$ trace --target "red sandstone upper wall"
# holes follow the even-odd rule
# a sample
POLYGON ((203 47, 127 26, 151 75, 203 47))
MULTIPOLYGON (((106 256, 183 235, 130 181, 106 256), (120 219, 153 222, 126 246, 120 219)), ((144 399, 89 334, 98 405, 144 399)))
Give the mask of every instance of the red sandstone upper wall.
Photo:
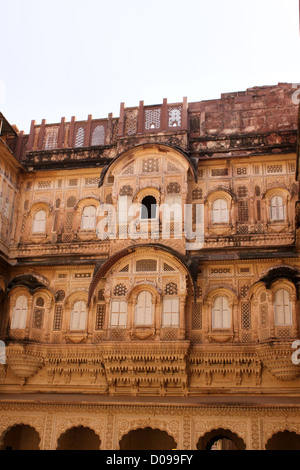
POLYGON ((279 84, 276 86, 256 87, 248 89, 244 92, 228 93, 222 94, 220 99, 195 103, 189 103, 190 125, 190 132, 191 136, 207 137, 210 135, 222 135, 263 133, 284 131, 297 129, 297 116, 298 108, 295 98, 295 89, 292 84, 279 84))
POLYGON ((115 145, 122 139, 138 139, 142 141, 153 138, 157 140, 158 135, 162 136, 189 133, 190 139, 204 139, 208 141, 212 138, 232 135, 261 134, 284 131, 295 131, 297 127, 297 117, 298 105, 294 98, 297 91, 292 84, 282 83, 275 86, 267 86, 250 88, 243 92, 238 92, 222 94, 220 99, 188 103, 185 97, 182 103, 169 104, 165 98, 161 105, 145 106, 142 100, 138 107, 128 108, 122 102, 119 117, 114 119, 111 113, 106 119, 94 119, 90 115, 86 121, 77 121, 74 116, 69 123, 63 118, 59 124, 47 124, 44 119, 38 126, 33 120, 29 136, 19 135, 22 142, 16 146, 20 153, 19 158, 26 151, 38 151, 87 147, 102 147, 115 145))

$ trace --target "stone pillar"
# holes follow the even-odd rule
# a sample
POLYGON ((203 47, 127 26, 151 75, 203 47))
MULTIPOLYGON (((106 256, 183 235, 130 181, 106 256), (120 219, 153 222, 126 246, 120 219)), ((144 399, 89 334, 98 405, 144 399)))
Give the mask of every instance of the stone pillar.
POLYGON ((58 134, 58 141, 57 146, 60 150, 63 146, 64 139, 65 125, 65 117, 62 117, 61 120, 60 126, 58 134))
POLYGON ((140 101, 139 104, 138 117, 138 121, 137 132, 138 134, 142 134, 144 131, 144 101, 140 101))

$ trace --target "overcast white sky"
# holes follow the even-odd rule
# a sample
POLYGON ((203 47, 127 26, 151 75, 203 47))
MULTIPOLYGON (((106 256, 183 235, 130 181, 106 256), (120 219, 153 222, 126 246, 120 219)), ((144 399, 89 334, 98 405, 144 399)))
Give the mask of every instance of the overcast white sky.
POLYGON ((0 108, 9 121, 28 133, 32 118, 38 123, 44 118, 49 122, 60 122, 61 117, 84 119, 91 113, 95 119, 105 117, 111 112, 118 117, 121 102, 125 102, 126 106, 137 106, 142 99, 146 105, 162 103, 163 98, 168 98, 169 103, 181 101, 186 95, 189 102, 219 98, 221 93, 244 90, 254 86, 273 85, 279 82, 300 83, 299 0, 74 0, 0 0, 1 59, 0 66, 0 108))

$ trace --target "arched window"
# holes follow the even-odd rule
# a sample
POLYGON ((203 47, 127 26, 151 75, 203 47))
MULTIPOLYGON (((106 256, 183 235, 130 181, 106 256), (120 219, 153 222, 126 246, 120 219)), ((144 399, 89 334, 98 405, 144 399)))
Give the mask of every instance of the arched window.
POLYGON ((84 144, 85 131, 84 130, 81 126, 76 133, 75 147, 82 147, 84 144))
POLYGON ((43 298, 42 297, 38 297, 35 302, 35 305, 33 315, 33 328, 40 329, 42 329, 43 325, 45 308, 44 309, 45 303, 45 302, 43 298))
POLYGON ((163 327, 178 327, 179 325, 179 299, 177 298, 168 299, 170 298, 164 298, 163 303, 163 312, 162 323, 163 327))
POLYGON ((46 229, 46 214, 45 210, 39 210, 35 215, 34 217, 32 231, 34 233, 45 233, 46 229))
POLYGON ((284 220, 285 218, 285 207, 283 198, 279 196, 274 196, 271 198, 270 205, 270 219, 271 221, 275 221, 284 220))
POLYGON ((274 304, 275 326, 292 326, 292 307, 289 292, 284 289, 279 289, 275 294, 274 304))
POLYGON ((92 139, 92 146, 103 145, 105 144, 105 131, 104 126, 100 125, 97 125, 93 132, 92 139))
POLYGON ((226 329, 231 328, 231 309, 228 303, 228 301, 227 297, 221 296, 215 299, 212 310, 212 328, 215 329, 226 329))
POLYGON ((127 324, 127 302, 123 300, 112 300, 111 303, 111 308, 110 327, 113 328, 126 328, 127 324))
POLYGON ((74 303, 71 314, 70 327, 70 331, 80 331, 85 330, 86 326, 87 310, 86 304, 85 302, 81 300, 74 303))
POLYGON ((135 324, 137 325, 144 326, 148 326, 152 325, 153 321, 153 309, 152 296, 150 292, 146 291, 141 291, 137 297, 137 301, 135 309, 135 324))
POLYGON ((227 204, 226 200, 222 199, 218 199, 214 201, 212 208, 212 223, 228 223, 229 221, 229 213, 227 204))
POLYGON ((96 226, 96 208, 93 206, 86 206, 83 211, 82 215, 81 224, 81 228, 84 230, 94 230, 96 226))
POLYGON ((157 215, 157 202, 154 196, 147 196, 143 198, 142 202, 141 215, 141 219, 156 219, 157 215))
POLYGON ((11 329, 24 329, 26 328, 26 324, 28 309, 28 304, 27 297, 23 295, 20 295, 16 300, 15 306, 14 306, 12 314, 11 329))

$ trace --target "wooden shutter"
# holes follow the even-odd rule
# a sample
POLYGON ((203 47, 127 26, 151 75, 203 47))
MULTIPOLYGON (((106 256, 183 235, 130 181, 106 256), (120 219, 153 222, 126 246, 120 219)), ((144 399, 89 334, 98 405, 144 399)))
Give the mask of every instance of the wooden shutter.
POLYGON ((26 327, 27 314, 28 310, 28 306, 27 297, 23 296, 19 296, 16 301, 15 307, 14 307, 12 316, 11 329, 25 329, 26 327))
POLYGON ((175 327, 179 326, 179 300, 180 299, 176 298, 171 299, 165 298, 163 302, 163 326, 166 327, 175 327))
POLYGON ((212 222, 215 223, 227 223, 228 221, 228 211, 227 202, 223 199, 218 199, 213 203, 212 216, 212 222))
POLYGON ((83 301, 79 301, 74 304, 71 315, 70 330, 73 331, 80 331, 85 330, 86 326, 86 303, 83 301))
POLYGON ((142 291, 138 296, 136 307, 135 323, 138 325, 148 326, 152 325, 153 307, 152 300, 152 296, 150 292, 146 291, 142 291))
POLYGON ((288 326, 292 325, 292 311, 289 293, 285 289, 281 289, 276 292, 274 305, 275 321, 275 326, 288 326))
POLYGON ((212 328, 215 329, 227 329, 231 327, 231 310, 228 304, 228 301, 226 297, 218 297, 215 301, 213 308, 212 315, 212 328))
POLYGON ((33 233, 44 233, 46 228, 46 212, 43 210, 39 210, 35 215, 34 221, 33 224, 33 233))
POLYGON ((273 220, 284 220, 285 218, 285 206, 282 197, 278 196, 274 196, 271 200, 270 213, 270 219, 273 220))
POLYGON ((96 208, 93 206, 88 206, 84 208, 82 216, 82 229, 85 230, 91 230, 95 229, 96 223, 96 208))
POLYGON ((113 300, 111 303, 111 316, 110 325, 112 328, 121 327, 126 327, 127 325, 127 302, 125 301, 113 300))

